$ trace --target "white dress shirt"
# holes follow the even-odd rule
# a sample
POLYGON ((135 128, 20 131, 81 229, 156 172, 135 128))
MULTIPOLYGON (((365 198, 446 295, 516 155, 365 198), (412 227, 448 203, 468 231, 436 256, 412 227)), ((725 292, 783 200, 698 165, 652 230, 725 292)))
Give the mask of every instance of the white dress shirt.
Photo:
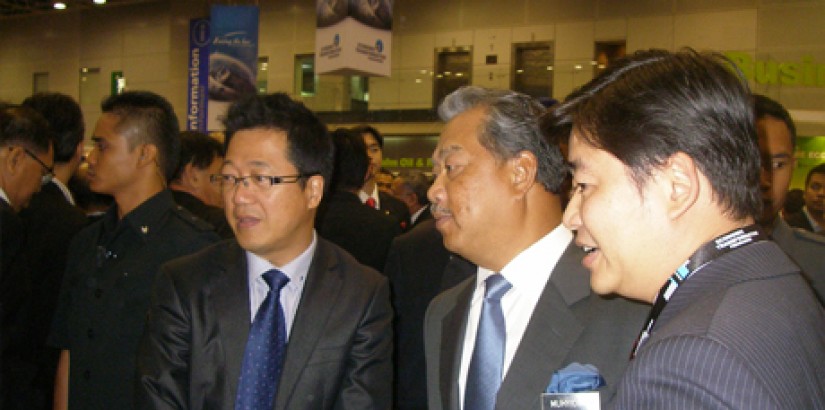
POLYGON ((11 203, 7 195, 3 189, 1 187, 0 190, 0 198, 2 198, 7 204, 11 204, 11 203))
MULTIPOLYGON (((513 287, 502 297, 501 304, 505 320, 506 336, 504 360, 502 371, 502 380, 505 377, 539 299, 559 259, 573 238, 573 234, 561 224, 552 231, 519 254, 502 269, 501 273, 513 287)), ((479 266, 477 274, 476 286, 472 297, 462 351, 459 379, 459 402, 462 409, 468 371, 475 343, 477 331, 485 290, 485 280, 491 275, 497 273, 479 266)))
POLYGON ((282 267, 276 267, 267 260, 247 251, 246 253, 248 268, 251 318, 250 322, 254 321, 254 317, 270 290, 268 285, 262 276, 267 270, 277 269, 284 273, 290 280, 280 292, 280 301, 285 317, 285 327, 287 331, 287 340, 291 332, 291 328, 301 297, 308 272, 317 244, 317 236, 314 231, 312 242, 304 252, 296 258, 282 267))
POLYGON ((377 186, 375 183, 374 187, 373 192, 369 194, 362 190, 359 190, 358 195, 362 203, 366 202, 368 198, 373 198, 375 202, 375 208, 381 210, 381 205, 379 193, 377 186))
POLYGON ((52 178, 50 182, 56 185, 60 190, 63 194, 67 201, 72 205, 76 205, 75 200, 71 192, 66 185, 62 183, 58 178, 52 178))

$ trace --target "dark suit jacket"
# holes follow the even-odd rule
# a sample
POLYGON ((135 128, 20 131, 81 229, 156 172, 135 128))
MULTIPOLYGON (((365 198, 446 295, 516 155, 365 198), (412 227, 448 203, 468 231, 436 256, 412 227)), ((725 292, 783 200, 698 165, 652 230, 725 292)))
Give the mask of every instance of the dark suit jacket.
POLYGON ((411 229, 421 224, 426 221, 434 219, 433 218, 429 204, 428 204, 424 206, 424 210, 415 221, 412 222, 412 226, 409 228, 411 229))
POLYGON ((725 254, 695 273, 678 288, 656 322, 650 337, 641 347, 621 383, 615 399, 615 409, 700 409, 721 408, 752 409, 825 409, 825 314, 798 269, 774 242, 764 241, 725 254))
POLYGON ((426 384, 426 373, 423 338, 423 329, 425 312, 431 300, 440 292, 475 274, 476 268, 470 264, 451 263, 451 258, 456 258, 444 247, 442 237, 435 227, 434 219, 422 223, 394 240, 388 258, 385 273, 390 281, 395 319, 395 353, 394 357, 395 373, 394 408, 402 410, 427 409, 426 384))
POLYGON ((360 262, 379 271, 384 268, 391 243, 394 238, 402 232, 400 226, 393 218, 363 204, 355 193, 343 191, 336 191, 329 196, 325 196, 316 216, 316 228, 319 235, 343 248, 360 262))
POLYGON ((784 216, 785 221, 792 227, 799 228, 810 232, 814 231, 813 227, 810 221, 802 210, 794 213, 788 214, 784 216))
POLYGON ((196 197, 186 192, 174 190, 170 190, 176 203, 182 206, 196 216, 209 223, 215 228, 215 232, 223 238, 228 239, 234 237, 234 233, 228 223, 223 209, 209 205, 205 203, 196 197))
POLYGON ((410 223, 410 217, 409 208, 403 202, 391 195, 379 190, 380 210, 387 215, 391 216, 397 220, 402 230, 406 231, 411 228, 410 223))
MULTIPOLYGON (((539 300, 497 395, 496 409, 541 409, 540 396, 546 389, 554 372, 574 362, 595 365, 608 384, 599 391, 604 403, 615 391, 615 386, 627 363, 631 347, 642 326, 649 307, 618 298, 607 299, 591 293, 589 286, 589 272, 581 266, 583 251, 571 242, 559 260, 539 300)), ((458 378, 468 311, 476 280, 475 276, 440 295, 429 305, 425 323, 425 345, 427 361, 427 385, 430 410, 447 409, 459 409, 458 378)))
POLYGON ((803 273, 809 281, 817 294, 821 302, 825 303, 825 237, 801 230, 791 228, 781 217, 777 217, 773 227, 772 238, 791 259, 802 268, 803 273))
MULTIPOLYGON (((147 327, 138 353, 138 409, 233 409, 250 323, 248 279, 245 253, 234 240, 227 240, 188 257, 179 259, 164 266, 155 287, 147 327)), ((392 314, 387 281, 376 272, 358 263, 348 254, 337 246, 319 238, 290 334, 274 409, 388 409, 391 403, 392 314)))
POLYGON ((20 320, 20 314, 27 299, 30 283, 25 264, 20 262, 21 251, 25 241, 25 229, 22 221, 7 202, 0 199, 0 252, 0 259, 2 263, 0 267, 0 371, 0 408, 16 408, 14 402, 18 398, 14 393, 14 384, 20 376, 17 370, 19 362, 11 359, 20 353, 18 351, 21 346, 25 346, 25 323, 20 320))
POLYGON ((56 307, 66 263, 69 245, 72 239, 88 222, 83 211, 71 204, 54 181, 42 187, 40 191, 33 196, 27 208, 23 209, 20 213, 27 230, 25 245, 21 252, 21 257, 28 268, 29 290, 26 294, 26 305, 23 313, 19 314, 18 318, 25 326, 23 338, 24 344, 13 359, 18 369, 29 368, 31 378, 16 377, 18 385, 14 389, 14 393, 27 408, 38 408, 51 407, 55 372, 59 353, 57 349, 45 345, 56 307))

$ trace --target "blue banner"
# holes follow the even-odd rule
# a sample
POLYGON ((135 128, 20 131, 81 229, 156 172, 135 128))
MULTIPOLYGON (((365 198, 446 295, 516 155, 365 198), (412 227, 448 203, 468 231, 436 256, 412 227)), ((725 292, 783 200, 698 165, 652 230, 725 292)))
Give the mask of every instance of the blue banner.
POLYGON ((186 121, 188 130, 207 132, 207 93, 209 61, 208 55, 209 51, 210 35, 209 19, 204 18, 190 19, 188 79, 188 103, 186 121))
POLYGON ((217 130, 222 128, 218 119, 225 114, 229 104, 242 96, 256 93, 256 78, 258 51, 258 30, 259 12, 257 6, 234 6, 212 5, 211 10, 211 43, 209 53, 209 130, 217 130))

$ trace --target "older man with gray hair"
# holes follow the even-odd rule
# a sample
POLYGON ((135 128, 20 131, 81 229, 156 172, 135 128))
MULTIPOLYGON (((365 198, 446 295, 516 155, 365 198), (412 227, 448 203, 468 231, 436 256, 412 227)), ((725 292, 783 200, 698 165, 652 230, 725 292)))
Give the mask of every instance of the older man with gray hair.
POLYGON ((445 247, 479 266, 475 275, 437 297, 429 306, 425 322, 425 343, 429 409, 540 409, 540 395, 546 391, 554 373, 576 362, 594 365, 608 384, 599 391, 602 401, 608 399, 627 362, 628 348, 644 318, 645 308, 627 301, 603 299, 589 291, 589 275, 579 262, 585 253, 572 243, 573 234, 562 225, 561 187, 568 170, 558 146, 542 132, 539 119, 547 110, 529 96, 510 91, 465 87, 449 95, 439 107, 439 115, 446 122, 433 156, 435 180, 429 192, 437 228, 443 235, 445 247))

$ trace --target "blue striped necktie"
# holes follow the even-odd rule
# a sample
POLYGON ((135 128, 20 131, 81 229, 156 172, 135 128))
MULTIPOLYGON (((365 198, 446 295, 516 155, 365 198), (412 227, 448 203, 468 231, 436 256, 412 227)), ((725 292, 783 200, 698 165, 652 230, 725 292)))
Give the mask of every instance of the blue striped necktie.
POLYGON ((464 410, 491 410, 495 408, 496 397, 502 380, 506 334, 505 322, 501 305, 501 299, 512 286, 502 275, 497 273, 490 276, 486 279, 486 289, 479 322, 475 344, 469 368, 466 384, 464 402, 464 410))
POLYGON ((272 410, 275 399, 286 347, 286 329, 284 312, 280 302, 280 290, 289 282, 289 278, 281 271, 274 269, 265 272, 262 276, 270 288, 269 292, 259 308, 253 321, 246 346, 240 376, 235 404, 235 410, 272 410))

